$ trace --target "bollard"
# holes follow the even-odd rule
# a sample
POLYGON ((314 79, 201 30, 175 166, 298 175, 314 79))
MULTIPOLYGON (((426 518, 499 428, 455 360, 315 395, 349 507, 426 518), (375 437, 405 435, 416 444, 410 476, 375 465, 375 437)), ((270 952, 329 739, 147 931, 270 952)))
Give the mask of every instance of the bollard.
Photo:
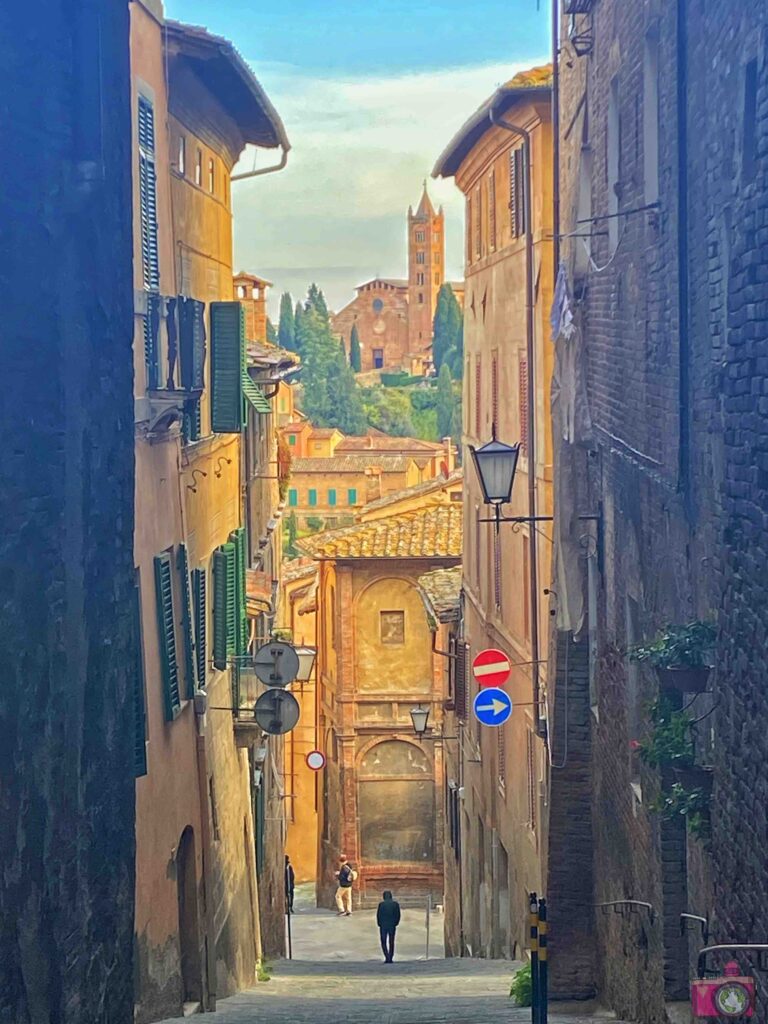
POLYGON ((547 1024, 548 1016, 548 935, 547 912, 547 899, 541 898, 538 906, 539 972, 539 1001, 540 1007, 539 1024, 547 1024))
POLYGON ((532 988, 532 995, 531 1010, 532 1024, 539 1024, 539 947, 538 942, 539 910, 538 898, 536 893, 529 893, 529 902, 530 946, 532 988))

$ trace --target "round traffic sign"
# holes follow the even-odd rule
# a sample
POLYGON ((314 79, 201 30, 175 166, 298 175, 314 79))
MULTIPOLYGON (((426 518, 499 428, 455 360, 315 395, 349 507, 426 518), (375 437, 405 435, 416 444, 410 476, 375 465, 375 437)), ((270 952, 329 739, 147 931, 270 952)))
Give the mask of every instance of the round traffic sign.
POLYGON ((477 654, 472 663, 473 676, 481 688, 502 686, 509 677, 511 670, 511 664, 507 656, 501 650, 491 648, 484 650, 477 654))
POLYGON ((495 727, 503 725, 510 718, 513 708, 512 700, 506 692, 498 688, 484 688, 479 691, 473 702, 473 710, 476 718, 484 725, 495 727))
POLYGON ((284 687, 296 679, 299 671, 299 658, 295 649, 292 645, 282 642, 276 641, 261 646, 254 657, 253 666, 256 674, 260 681, 269 686, 278 687, 284 687))
POLYGON ((300 716, 300 707, 298 702, 292 694, 282 689, 269 689, 259 697, 254 706, 254 717, 261 728, 267 733, 275 735, 285 734, 295 728, 300 716))
POLYGON ((320 750, 311 750, 306 756, 306 763, 309 768, 314 771, 319 771, 324 767, 326 762, 325 756, 320 750))

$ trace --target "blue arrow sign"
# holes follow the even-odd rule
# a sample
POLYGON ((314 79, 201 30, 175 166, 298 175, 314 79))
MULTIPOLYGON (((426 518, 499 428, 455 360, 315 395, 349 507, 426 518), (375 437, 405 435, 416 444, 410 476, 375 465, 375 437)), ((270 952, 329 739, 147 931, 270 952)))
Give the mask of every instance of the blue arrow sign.
POLYGON ((499 688, 486 688, 480 690, 474 699, 473 706, 474 714, 481 724, 498 727, 508 720, 512 713, 513 707, 512 700, 506 692, 499 688))

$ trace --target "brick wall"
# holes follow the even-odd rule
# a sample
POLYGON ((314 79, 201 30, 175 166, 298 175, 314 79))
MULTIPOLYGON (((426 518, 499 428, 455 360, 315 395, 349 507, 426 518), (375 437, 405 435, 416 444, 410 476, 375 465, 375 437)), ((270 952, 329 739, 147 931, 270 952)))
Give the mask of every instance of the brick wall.
POLYGON ((15 98, 0 115, 3 137, 11 152, 0 202, 5 254, 0 271, 3 318, 3 398, 0 415, 4 452, 0 467, 1 561, 0 638, 4 668, 0 710, 0 874, 0 1022, 8 1024, 35 1019, 127 1023, 132 1020, 132 928, 134 875, 134 816, 132 668, 136 642, 132 627, 133 561, 133 472, 130 133, 127 6, 118 4, 73 6, 52 0, 32 19, 17 5, 4 5, 0 14, 0 77, 4 93, 15 98))

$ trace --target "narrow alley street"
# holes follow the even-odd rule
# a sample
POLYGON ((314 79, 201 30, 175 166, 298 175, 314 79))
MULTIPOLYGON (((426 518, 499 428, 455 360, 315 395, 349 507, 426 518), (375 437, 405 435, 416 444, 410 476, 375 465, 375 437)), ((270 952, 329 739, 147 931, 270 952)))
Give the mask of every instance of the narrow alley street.
MULTIPOLYGON (((271 979, 233 997, 219 1001, 217 1013, 206 1017, 214 1024, 348 1024, 490 1024, 529 1022, 531 1010, 514 1006, 508 995, 514 965, 507 961, 472 959, 444 959, 442 953, 442 916, 433 912, 429 960, 425 959, 426 945, 425 910, 406 908, 397 936, 396 963, 385 966, 380 955, 374 910, 357 911, 351 918, 339 918, 334 912, 301 905, 298 900, 293 921, 293 959, 271 964, 271 979)), ((595 1018, 578 1014, 550 1012, 549 1024, 583 1024, 595 1018)))

